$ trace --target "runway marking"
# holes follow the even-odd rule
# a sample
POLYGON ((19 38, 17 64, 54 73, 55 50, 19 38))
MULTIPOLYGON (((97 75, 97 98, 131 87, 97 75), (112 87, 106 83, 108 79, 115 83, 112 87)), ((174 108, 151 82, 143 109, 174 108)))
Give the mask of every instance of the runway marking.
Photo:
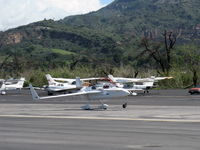
POLYGON ((147 96, 142 96, 148 98, 149 97, 162 98, 200 98, 200 96, 189 96, 191 95, 185 96, 158 96, 154 95, 151 95, 147 96))
POLYGON ((48 119, 75 119, 92 120, 111 120, 128 121, 138 121, 155 122, 172 122, 193 123, 200 123, 200 120, 192 120, 176 119, 156 119, 140 118, 129 118, 107 117, 92 117, 76 116, 47 116, 31 115, 0 115, 0 118, 30 118, 48 119))

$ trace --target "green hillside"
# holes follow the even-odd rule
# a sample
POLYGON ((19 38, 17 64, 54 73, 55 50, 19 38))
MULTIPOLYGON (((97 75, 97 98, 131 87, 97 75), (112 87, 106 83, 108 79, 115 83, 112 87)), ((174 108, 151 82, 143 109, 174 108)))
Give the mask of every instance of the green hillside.
MULTIPOLYGON (((38 22, 25 26, 14 29, 9 30, 0 34, 0 52, 2 56, 6 57, 10 55, 12 56, 16 53, 24 58, 25 63, 29 61, 33 62, 31 66, 28 66, 29 69, 43 68, 46 67, 52 68, 69 65, 74 61, 78 61, 82 64, 103 64, 104 61, 108 61, 108 63, 118 63, 116 59, 120 56, 121 52, 119 48, 116 47, 116 42, 112 36, 86 28, 82 27, 74 27, 70 25, 64 25, 59 23, 52 20, 43 20, 45 21, 38 22)), ((7 59, 6 63, 10 62, 7 59)))
POLYGON ((96 12, 93 12, 86 15, 81 15, 77 16, 67 17, 61 21, 66 24, 70 24, 74 26, 82 26, 91 28, 97 30, 114 33, 121 36, 121 34, 124 38, 129 37, 147 36, 148 37, 155 38, 159 36, 165 30, 172 30, 178 34, 182 40, 186 41, 190 41, 191 39, 198 40, 200 39, 200 0, 116 0, 108 6, 96 12))
MULTIPOLYGON (((81 76, 99 76, 114 73, 128 76, 141 75, 139 76, 156 75, 161 75, 165 74, 169 75, 170 71, 172 75, 179 76, 178 85, 186 85, 192 82, 192 76, 197 73, 198 67, 200 63, 198 57, 193 61, 189 61, 185 54, 191 51, 199 57, 200 27, 200 0, 115 0, 113 3, 97 11, 82 15, 70 16, 58 21, 49 20, 45 20, 5 31, 0 33, 0 77, 11 76, 20 76, 26 74, 31 77, 32 72, 36 70, 43 73, 52 71, 55 76, 61 74, 64 76, 70 76, 74 77, 75 73, 81 76), (177 38, 175 45, 170 53, 170 59, 166 58, 166 48, 163 34, 166 30, 168 34, 173 33, 171 38, 175 36, 177 38), (167 67, 166 73, 161 67, 167 67), (177 75, 177 69, 181 73, 177 75), (188 64, 183 66, 186 61, 188 64), (145 40, 147 40, 145 48, 145 40), (182 51, 184 48, 184 55, 182 51)), ((168 39, 168 45, 171 39, 168 39)))

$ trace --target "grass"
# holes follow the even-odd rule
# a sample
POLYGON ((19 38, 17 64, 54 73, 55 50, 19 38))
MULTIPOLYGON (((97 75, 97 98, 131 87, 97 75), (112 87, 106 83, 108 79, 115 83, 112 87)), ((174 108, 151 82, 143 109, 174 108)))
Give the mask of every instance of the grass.
POLYGON ((64 50, 60 49, 52 49, 52 52, 63 55, 75 55, 76 53, 64 50))

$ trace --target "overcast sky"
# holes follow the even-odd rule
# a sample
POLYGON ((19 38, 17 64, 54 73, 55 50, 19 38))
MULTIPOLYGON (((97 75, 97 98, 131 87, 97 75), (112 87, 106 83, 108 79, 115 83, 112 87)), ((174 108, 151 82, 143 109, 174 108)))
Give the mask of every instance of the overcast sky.
POLYGON ((70 15, 81 14, 87 13, 91 11, 95 11, 108 4, 112 2, 114 0, 0 0, 0 31, 16 27, 21 25, 25 25, 36 21, 43 20, 44 18, 58 20, 70 15))

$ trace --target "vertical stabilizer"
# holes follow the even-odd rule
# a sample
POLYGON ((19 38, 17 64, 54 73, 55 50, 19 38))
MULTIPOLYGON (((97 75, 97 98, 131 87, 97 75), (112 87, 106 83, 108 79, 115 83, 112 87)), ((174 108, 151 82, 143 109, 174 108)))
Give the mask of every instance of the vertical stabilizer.
POLYGON ((0 88, 1 91, 6 90, 6 87, 4 82, 2 82, 2 84, 0 88))
POLYGON ((80 77, 76 77, 76 86, 77 88, 81 88, 82 87, 82 83, 81 82, 80 77))
POLYGON ((123 85, 117 82, 115 78, 114 79, 113 75, 108 75, 108 77, 116 86, 117 87, 123 88, 123 85))
POLYGON ((21 89, 21 87, 22 89, 25 81, 25 78, 21 77, 23 78, 20 78, 17 84, 17 88, 21 89))
POLYGON ((35 90, 31 84, 29 84, 30 92, 31 90, 32 99, 35 100, 39 100, 40 98, 35 90))
POLYGON ((2 84, 0 88, 0 93, 1 95, 5 95, 6 93, 6 87, 4 82, 2 82, 2 84))
POLYGON ((46 77, 49 85, 50 85, 56 81, 51 77, 51 75, 50 74, 46 74, 46 77))
POLYGON ((111 81, 112 79, 112 82, 116 82, 115 77, 114 79, 113 75, 108 75, 108 77, 111 81))

